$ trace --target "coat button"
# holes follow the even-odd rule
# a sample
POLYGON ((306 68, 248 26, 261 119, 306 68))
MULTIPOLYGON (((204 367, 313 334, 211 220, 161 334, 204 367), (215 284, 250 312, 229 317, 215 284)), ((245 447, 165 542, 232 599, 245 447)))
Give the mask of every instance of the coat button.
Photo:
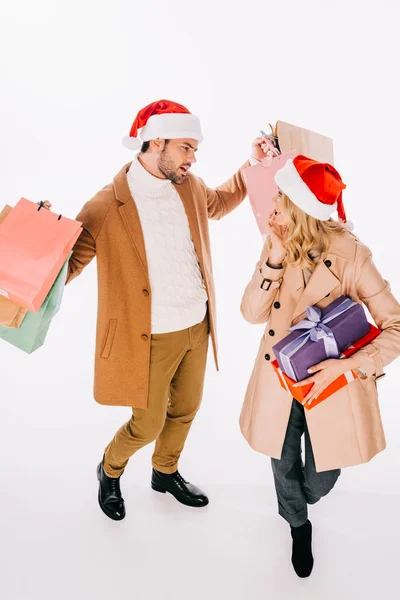
POLYGON ((141 338, 143 341, 147 341, 148 339, 148 335, 144 334, 143 335, 142 333, 141 338))
POLYGON ((275 309, 279 309, 281 305, 280 302, 276 301, 278 302, 274 302, 274 307, 275 309))
POLYGON ((269 354, 265 354, 265 360, 270 361, 270 357, 271 358, 269 354))
POLYGON ((272 336, 276 335, 275 334, 274 330, 270 329, 269 331, 269 335, 272 336))
POLYGON ((148 295, 149 297, 150 293, 147 289, 143 289, 142 291, 143 295, 147 297, 148 295))
POLYGON ((324 261, 324 262, 326 266, 326 267, 330 268, 332 264, 330 260, 328 260, 324 261))

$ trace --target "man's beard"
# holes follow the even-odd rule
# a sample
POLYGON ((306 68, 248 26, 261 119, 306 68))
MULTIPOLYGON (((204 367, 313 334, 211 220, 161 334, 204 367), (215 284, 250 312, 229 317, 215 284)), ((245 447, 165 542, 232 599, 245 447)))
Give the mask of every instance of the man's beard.
POLYGON ((179 176, 172 160, 168 156, 165 149, 161 153, 157 166, 160 172, 170 181, 175 184, 182 184, 185 180, 185 176, 179 176))

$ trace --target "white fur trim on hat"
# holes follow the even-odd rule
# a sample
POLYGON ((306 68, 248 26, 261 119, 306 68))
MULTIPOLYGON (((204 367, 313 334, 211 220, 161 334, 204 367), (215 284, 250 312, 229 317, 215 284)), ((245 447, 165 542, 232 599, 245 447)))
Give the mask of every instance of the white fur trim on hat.
POLYGON ((194 115, 185 113, 163 113, 165 114, 153 115, 148 119, 147 124, 139 131, 140 139, 128 136, 123 139, 123 145, 128 148, 136 150, 140 148, 143 142, 158 139, 176 139, 183 138, 194 139, 201 143, 203 139, 200 122, 198 118, 194 115))
POLYGON ((337 208, 337 203, 330 205, 322 203, 318 199, 308 187, 300 176, 291 159, 289 159, 283 168, 278 171, 274 177, 276 183, 283 193, 287 195, 293 203, 306 213, 311 216, 321 221, 325 221, 329 220, 332 214, 337 208))
POLYGON ((195 139, 199 142, 203 141, 202 133, 199 119, 195 116, 191 114, 171 113, 164 113, 166 114, 154 115, 148 119, 146 126, 142 128, 140 136, 143 141, 150 141, 158 138, 163 139, 167 139, 190 138, 195 139))

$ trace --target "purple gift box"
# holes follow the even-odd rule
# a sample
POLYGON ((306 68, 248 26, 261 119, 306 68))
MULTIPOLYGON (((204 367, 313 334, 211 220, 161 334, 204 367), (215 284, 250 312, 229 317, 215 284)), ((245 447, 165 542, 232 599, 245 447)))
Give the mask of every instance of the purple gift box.
POLYGON ((281 370, 294 380, 300 381, 309 377, 308 369, 313 366, 329 358, 338 358, 342 352, 369 332, 370 328, 364 309, 361 305, 344 296, 340 297, 326 307, 321 309, 315 306, 306 308, 307 318, 289 329, 291 333, 274 346, 273 350, 281 370))

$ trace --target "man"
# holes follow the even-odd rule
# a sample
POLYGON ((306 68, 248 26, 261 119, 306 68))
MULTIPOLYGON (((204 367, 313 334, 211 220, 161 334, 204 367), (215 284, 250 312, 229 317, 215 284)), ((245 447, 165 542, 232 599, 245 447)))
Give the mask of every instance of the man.
MULTIPOLYGON (((84 226, 70 260, 68 282, 77 277, 96 255, 98 274, 98 310, 94 394, 100 404, 132 407, 132 418, 122 426, 108 446, 97 469, 100 507, 110 519, 121 520, 126 514, 120 487, 120 478, 131 456, 148 443, 156 441, 153 457, 152 488, 162 493, 169 492, 181 503, 196 507, 208 505, 208 498, 200 489, 184 480, 178 470, 178 461, 194 418, 201 402, 210 333, 217 367, 217 344, 215 322, 215 302, 208 225, 208 219, 220 219, 238 206, 247 194, 240 171, 223 185, 213 191, 190 172, 202 136, 199 120, 181 105, 165 100, 151 104, 139 112, 124 145, 142 151, 117 174, 114 180, 85 205, 77 218, 84 226)), ((253 143, 254 159, 262 157, 265 146, 260 138, 253 143)))

